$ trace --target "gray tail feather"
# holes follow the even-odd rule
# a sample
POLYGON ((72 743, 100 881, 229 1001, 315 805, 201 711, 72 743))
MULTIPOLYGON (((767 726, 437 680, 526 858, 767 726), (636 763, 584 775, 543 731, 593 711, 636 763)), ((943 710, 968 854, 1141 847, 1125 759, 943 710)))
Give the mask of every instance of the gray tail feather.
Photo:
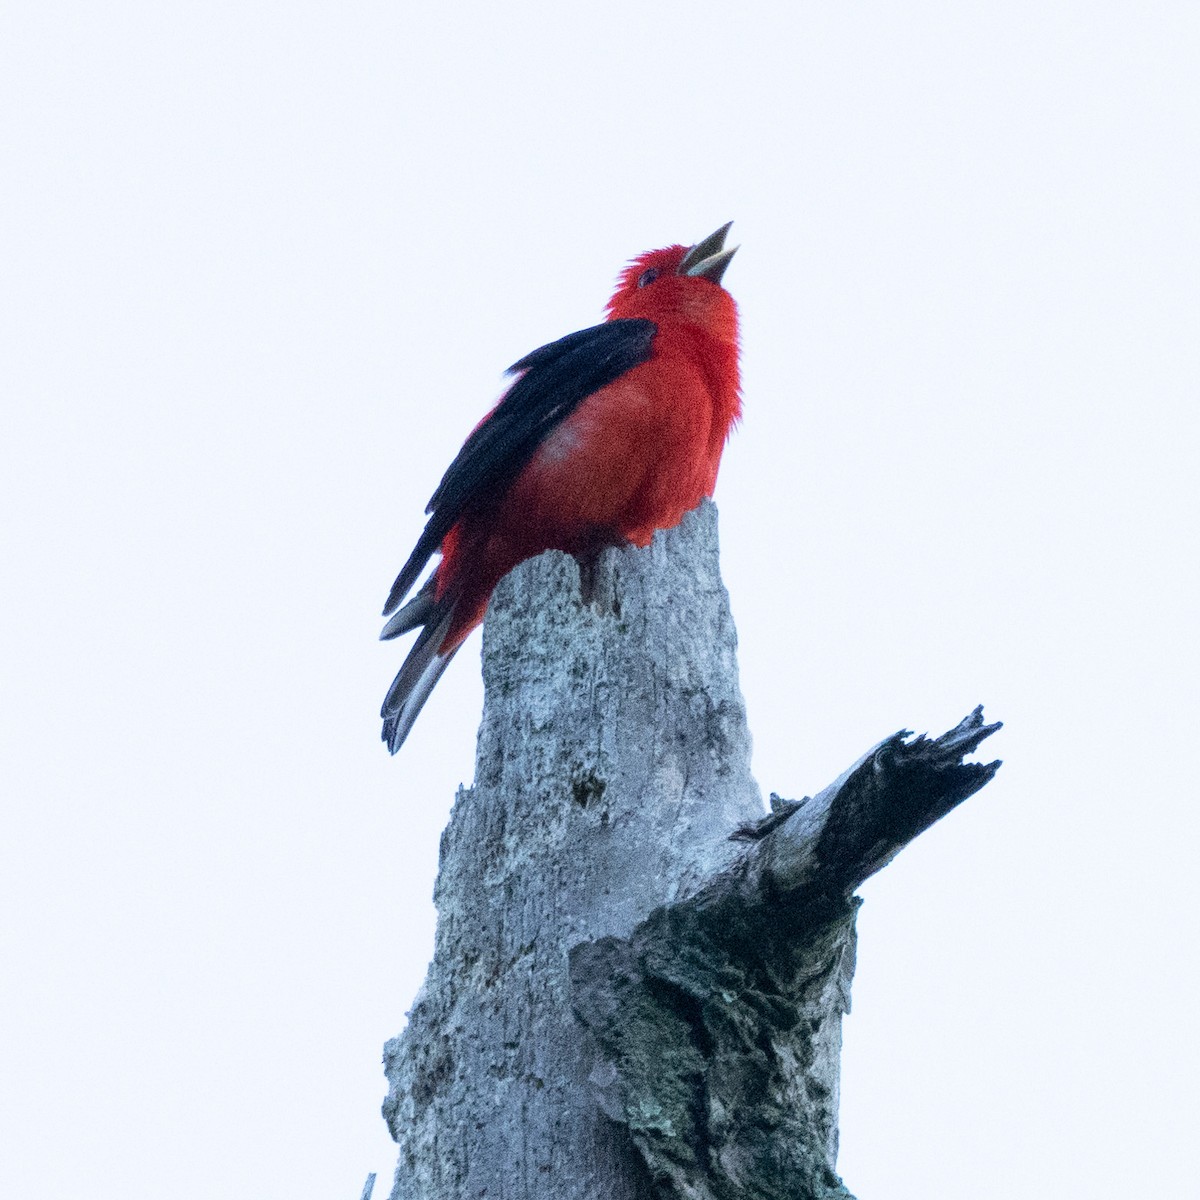
POLYGON ((391 617, 381 632, 379 640, 390 640, 421 626, 425 626, 433 619, 436 606, 434 595, 435 576, 432 576, 413 598, 391 617))
POLYGON ((384 636, 391 637, 423 623, 424 628, 390 687, 380 711, 383 720, 382 739, 394 755, 403 743, 434 687, 457 651, 457 647, 445 654, 438 651, 449 628, 453 613, 453 605, 438 606, 423 590, 385 627, 384 636), (423 601, 425 605, 420 619, 410 619, 407 624, 390 633, 391 626, 409 610, 423 601))

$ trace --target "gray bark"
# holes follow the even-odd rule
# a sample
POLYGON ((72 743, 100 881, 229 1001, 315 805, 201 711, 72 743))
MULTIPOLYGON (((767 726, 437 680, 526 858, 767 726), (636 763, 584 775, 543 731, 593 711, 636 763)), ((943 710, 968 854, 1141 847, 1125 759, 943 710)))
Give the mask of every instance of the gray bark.
POLYGON ((391 1200, 702 1200, 848 1197, 835 1172, 841 1022, 853 973, 855 887, 914 836, 989 779, 995 768, 960 763, 988 732, 978 712, 937 742, 890 737, 812 801, 776 803, 767 817, 749 769, 750 740, 737 678, 736 637, 718 567, 715 507, 708 502, 646 550, 608 550, 582 580, 575 560, 553 553, 521 565, 496 590, 484 629, 485 704, 473 787, 460 790, 443 840, 435 894, 439 915, 434 957, 403 1034, 384 1047, 390 1089, 383 1111, 401 1151, 391 1200))

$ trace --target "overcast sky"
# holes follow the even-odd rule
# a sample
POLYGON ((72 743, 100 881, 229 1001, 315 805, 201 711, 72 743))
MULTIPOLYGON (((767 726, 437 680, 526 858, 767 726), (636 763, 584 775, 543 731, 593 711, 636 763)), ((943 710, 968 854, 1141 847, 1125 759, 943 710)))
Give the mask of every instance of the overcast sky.
POLYGON ((1197 882, 1197 403, 1200 398, 1200 5, 1177 3, 560 3, 38 2, 0 17, 2 642, 0 1194, 194 1200, 223 1196, 351 1200, 370 1170, 390 1181, 395 1153, 380 1116, 382 1042, 400 1030, 431 951, 437 841, 458 784, 470 782, 481 699, 477 639, 458 657, 396 760, 378 742, 377 708, 404 648, 376 643, 379 609, 444 466, 500 389, 502 369, 532 348, 599 319, 617 269, 636 252, 703 236, 729 218, 742 249, 725 279, 743 312, 745 419, 727 452, 716 497, 760 785, 790 796, 815 791, 896 728, 943 732, 979 702, 1007 727, 986 748, 1007 760, 998 778, 865 887, 854 1010, 845 1027, 841 1170, 864 1200, 1109 1198, 1183 1194, 1195 1186, 1197 882))

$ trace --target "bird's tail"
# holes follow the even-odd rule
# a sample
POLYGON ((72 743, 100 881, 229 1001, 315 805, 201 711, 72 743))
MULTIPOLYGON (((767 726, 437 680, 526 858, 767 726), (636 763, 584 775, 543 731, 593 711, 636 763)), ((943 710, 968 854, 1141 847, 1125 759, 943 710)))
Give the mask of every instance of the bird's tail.
POLYGON ((440 651, 453 619, 454 603, 448 596, 439 601, 434 598, 433 578, 402 608, 391 617, 380 634, 381 640, 389 640, 419 627, 421 632, 389 689, 381 709, 383 721, 382 738, 391 753, 395 754, 406 738, 423 706, 459 647, 444 652, 440 651))

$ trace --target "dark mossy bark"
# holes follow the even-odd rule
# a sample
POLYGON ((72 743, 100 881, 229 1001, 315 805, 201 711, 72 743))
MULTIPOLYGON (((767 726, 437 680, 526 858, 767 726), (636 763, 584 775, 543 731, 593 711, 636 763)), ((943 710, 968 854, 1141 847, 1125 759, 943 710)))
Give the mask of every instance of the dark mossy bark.
POLYGON ((987 782, 1000 764, 965 764, 960 760, 993 731, 977 709, 959 727, 935 741, 898 735, 883 742, 817 798, 777 806, 777 813, 734 832, 748 846, 737 862, 690 895, 656 909, 629 937, 608 937, 573 948, 570 961, 574 1011, 596 1039, 603 1060, 590 1079, 603 1111, 629 1131, 660 1196, 693 1200, 833 1200, 850 1196, 835 1171, 842 1015, 849 1010, 855 948, 853 888, 892 858, 905 843, 987 782))

